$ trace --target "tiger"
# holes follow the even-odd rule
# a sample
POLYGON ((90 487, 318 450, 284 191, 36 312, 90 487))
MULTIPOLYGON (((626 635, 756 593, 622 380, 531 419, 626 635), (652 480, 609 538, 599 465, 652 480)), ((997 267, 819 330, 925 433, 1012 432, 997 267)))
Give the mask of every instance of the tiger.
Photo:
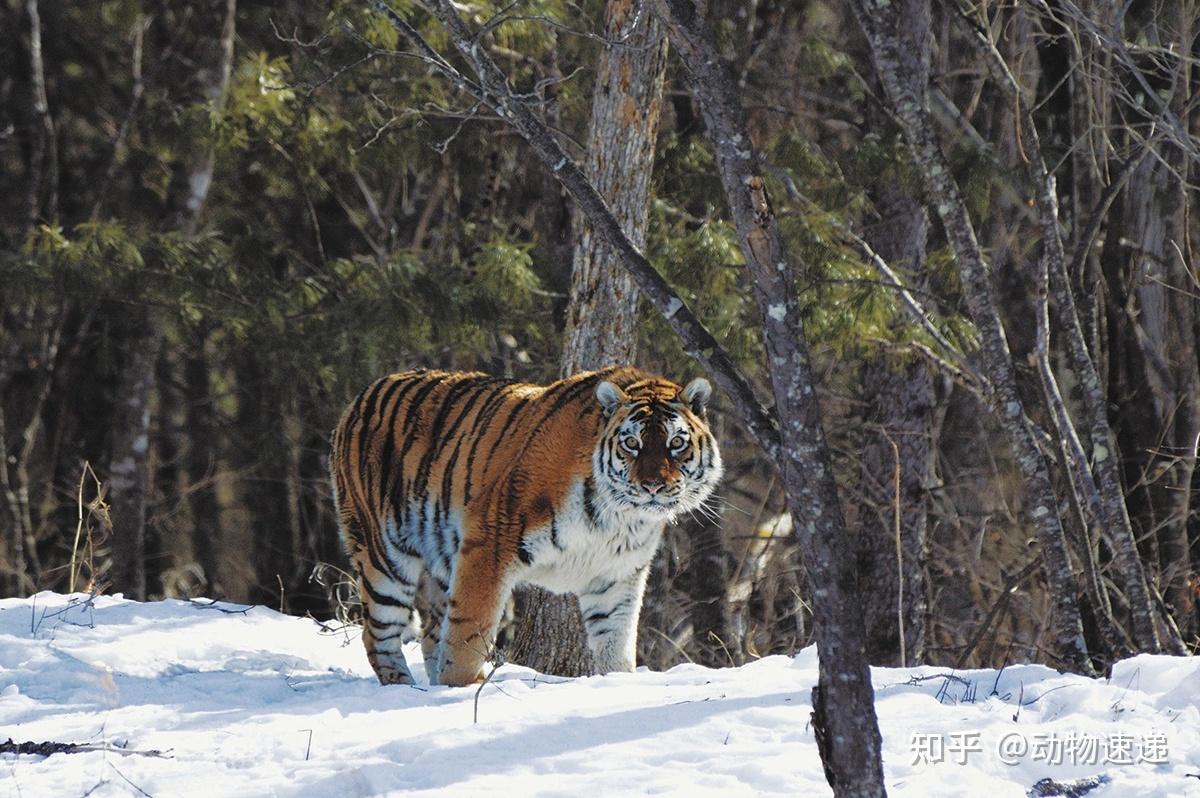
POLYGON ((430 684, 462 686, 482 681, 502 612, 515 586, 526 584, 577 595, 595 673, 634 670, 637 623, 650 566, 668 521, 704 506, 722 476, 723 464, 705 410, 713 389, 704 377, 682 386, 627 365, 573 375, 543 387, 475 372, 412 370, 386 376, 369 385, 347 406, 331 437, 330 471, 338 525, 360 589, 363 609, 363 640, 369 662, 381 684, 415 684, 401 647, 413 619, 414 598, 423 575, 433 594, 432 609, 420 613, 421 650, 430 684))

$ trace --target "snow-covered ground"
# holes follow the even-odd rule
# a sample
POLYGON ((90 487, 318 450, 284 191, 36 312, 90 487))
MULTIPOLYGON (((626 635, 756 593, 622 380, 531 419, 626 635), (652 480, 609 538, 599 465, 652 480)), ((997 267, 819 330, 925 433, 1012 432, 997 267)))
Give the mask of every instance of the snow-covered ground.
MULTIPOLYGON (((356 796, 393 794, 586 796, 652 794, 700 796, 829 795, 808 721, 817 660, 812 647, 795 657, 769 657, 738 668, 714 670, 693 666, 575 680, 553 679, 516 666, 503 666, 477 696, 476 688, 378 686, 353 629, 336 631, 260 607, 176 601, 148 603, 43 593, 32 598, 0 600, 0 741, 80 743, 91 747, 74 753, 0 755, 0 796, 356 796)), ((1063 783, 1099 776, 1102 783, 1088 796, 1200 796, 1200 659, 1142 656, 1120 663, 1108 681, 1065 676, 1039 665, 951 673, 945 668, 875 669, 889 795, 1022 797, 1044 777, 1063 783)), ((424 678, 415 651, 408 656, 419 679, 424 678)))

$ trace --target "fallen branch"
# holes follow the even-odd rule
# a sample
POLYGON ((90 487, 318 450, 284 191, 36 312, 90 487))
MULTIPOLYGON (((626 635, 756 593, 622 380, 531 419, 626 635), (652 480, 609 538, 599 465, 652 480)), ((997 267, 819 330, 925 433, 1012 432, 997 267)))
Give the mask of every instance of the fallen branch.
POLYGON ((134 755, 168 759, 173 758, 169 751, 129 749, 104 743, 100 744, 80 743, 68 743, 49 741, 35 742, 29 741, 17 743, 10 737, 6 742, 0 743, 0 754, 35 755, 47 757, 57 753, 83 753, 99 751, 115 753, 125 756, 134 755))

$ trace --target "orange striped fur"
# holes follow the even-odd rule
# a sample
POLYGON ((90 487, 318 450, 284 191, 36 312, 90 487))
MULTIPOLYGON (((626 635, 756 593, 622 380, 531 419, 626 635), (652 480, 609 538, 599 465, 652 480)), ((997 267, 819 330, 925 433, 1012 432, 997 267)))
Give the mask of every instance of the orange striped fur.
POLYGON ((441 599, 423 621, 422 648, 431 682, 458 686, 480 680, 503 606, 515 584, 530 583, 579 595, 594 660, 598 671, 633 669, 637 620, 646 575, 666 522, 703 504, 721 476, 721 459, 703 410, 711 389, 706 380, 694 380, 685 388, 627 366, 576 375, 544 387, 481 375, 418 370, 394 374, 373 383, 348 406, 332 436, 331 469, 339 524, 360 583, 364 612, 364 642, 370 662, 382 683, 413 683, 399 644, 411 621, 414 595, 423 570, 441 599))

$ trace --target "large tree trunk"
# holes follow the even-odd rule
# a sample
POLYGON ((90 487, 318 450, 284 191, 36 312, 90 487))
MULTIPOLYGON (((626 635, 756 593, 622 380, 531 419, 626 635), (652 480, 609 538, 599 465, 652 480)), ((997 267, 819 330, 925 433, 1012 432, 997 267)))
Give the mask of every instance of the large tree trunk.
MULTIPOLYGON (((113 525, 113 587, 139 599, 145 599, 145 518, 149 476, 150 407, 155 386, 154 365, 165 334, 164 322, 152 309, 143 306, 130 311, 130 336, 122 343, 128 357, 113 386, 119 409, 110 452, 110 490, 113 525)), ((175 82, 178 103, 223 105, 232 67, 236 0, 209 0, 192 4, 193 15, 187 22, 194 35, 188 38, 182 54, 186 69, 175 82)), ((169 227, 189 236, 195 234, 210 187, 214 168, 214 155, 204 147, 185 153, 174 165, 168 196, 169 227)))
MULTIPOLYGON (((1169 169, 1164 169, 1160 184, 1164 240, 1160 264, 1146 264, 1147 274, 1161 270, 1161 282, 1143 285, 1139 293, 1154 294, 1158 314, 1143 313, 1141 318, 1149 334, 1147 345, 1160 347, 1159 358, 1168 364, 1169 380, 1155 404, 1161 403, 1162 427, 1158 448, 1162 465, 1160 489, 1164 495, 1162 519, 1157 528, 1163 594, 1185 639, 1193 639, 1200 620, 1196 615, 1192 581, 1195 577, 1189 542, 1190 517, 1193 513, 1192 488, 1197 466, 1197 444, 1200 440, 1200 366, 1196 337, 1200 315, 1196 291, 1195 261, 1189 240, 1189 226, 1197 225, 1189 204, 1189 189, 1195 170, 1190 159, 1174 145, 1168 145, 1165 154, 1169 169)), ((1175 33, 1177 40, 1160 42, 1164 46, 1184 53, 1195 46, 1197 8, 1195 2, 1180 3, 1165 11, 1163 30, 1175 33)), ((1181 119, 1186 117, 1193 87, 1191 59, 1180 58, 1177 65, 1171 108, 1181 119)))
POLYGON ((1117 388, 1124 393, 1125 454, 1135 463, 1130 482, 1137 487, 1133 504, 1140 530, 1147 535, 1149 554, 1156 556, 1161 588, 1185 639, 1194 632, 1197 621, 1189 577, 1194 573, 1189 542, 1192 486, 1196 469, 1196 442, 1200 433, 1200 375, 1195 336, 1199 319, 1193 277, 1189 275, 1188 196, 1181 183, 1189 174, 1189 160, 1173 146, 1165 145, 1163 162, 1147 159, 1136 169, 1123 195, 1128 240, 1132 241, 1123 278, 1132 288, 1111 327, 1124 338, 1117 388))
MULTIPOLYGON (((620 43, 609 45, 601 56, 594 90, 586 175, 606 201, 628 238, 640 249, 644 246, 647 211, 666 61, 666 41, 654 15, 636 13, 638 6, 630 0, 610 0, 606 8, 605 37, 620 43)), ((580 233, 574 250, 571 292, 561 369, 563 376, 612 364, 632 363, 635 354, 638 295, 632 277, 619 265, 616 254, 593 229, 577 218, 573 225, 580 233)), ((591 672, 577 600, 572 596, 557 597, 535 587, 522 596, 518 629, 508 658, 546 673, 575 676, 591 672)))

